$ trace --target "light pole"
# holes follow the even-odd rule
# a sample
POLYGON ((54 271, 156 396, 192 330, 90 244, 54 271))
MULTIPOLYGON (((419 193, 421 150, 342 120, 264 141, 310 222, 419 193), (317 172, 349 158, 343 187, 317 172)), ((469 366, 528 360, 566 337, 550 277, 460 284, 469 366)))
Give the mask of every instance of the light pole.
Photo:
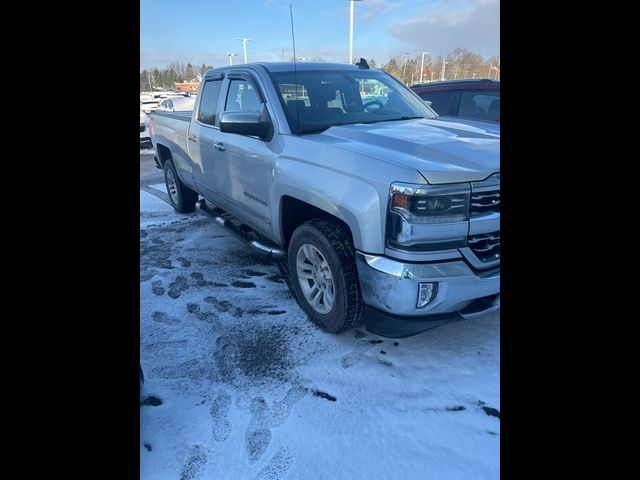
POLYGON ((411 55, 408 53, 403 53, 401 56, 401 61, 403 64, 402 78, 402 82, 406 85, 405 74, 406 65, 406 61, 405 57, 409 57, 411 55))
POLYGON ((233 62, 232 57, 237 56, 237 54, 233 53, 227 53, 227 55, 229 59, 229 64, 232 65, 233 65, 233 62))
POLYGON ((420 83, 424 82, 423 81, 423 77, 424 59, 425 55, 429 53, 430 52, 421 52, 422 58, 421 62, 420 77, 420 83))
POLYGON ((243 37, 239 38, 236 39, 239 40, 243 42, 244 58, 244 62, 245 64, 248 63, 247 58, 247 52, 246 43, 251 40, 251 39, 243 37))
POLYGON ((445 79, 445 70, 446 64, 448 64, 451 62, 446 62, 444 58, 443 58, 441 74, 441 81, 444 81, 445 79))
POLYGON ((353 63, 353 30, 354 8, 354 3, 357 1, 362 1, 360 0, 349 0, 350 4, 350 23, 349 46, 349 59, 348 63, 350 64, 353 63))

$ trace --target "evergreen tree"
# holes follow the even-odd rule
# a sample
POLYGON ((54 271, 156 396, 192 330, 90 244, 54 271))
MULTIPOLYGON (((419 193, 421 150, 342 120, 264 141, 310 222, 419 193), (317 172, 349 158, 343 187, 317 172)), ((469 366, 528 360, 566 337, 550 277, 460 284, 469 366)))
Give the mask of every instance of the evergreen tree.
POLYGON ((188 62, 186 69, 185 67, 184 79, 189 82, 195 78, 195 73, 193 67, 190 62, 189 64, 188 62))

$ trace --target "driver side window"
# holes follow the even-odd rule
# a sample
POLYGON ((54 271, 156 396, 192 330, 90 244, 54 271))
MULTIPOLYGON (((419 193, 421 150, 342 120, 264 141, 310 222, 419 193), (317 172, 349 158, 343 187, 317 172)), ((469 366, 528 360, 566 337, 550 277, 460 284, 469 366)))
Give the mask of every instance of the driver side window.
POLYGON ((240 110, 249 110, 260 114, 263 110, 264 105, 261 101, 255 89, 256 87, 247 80, 239 79, 231 79, 225 106, 225 111, 240 110))

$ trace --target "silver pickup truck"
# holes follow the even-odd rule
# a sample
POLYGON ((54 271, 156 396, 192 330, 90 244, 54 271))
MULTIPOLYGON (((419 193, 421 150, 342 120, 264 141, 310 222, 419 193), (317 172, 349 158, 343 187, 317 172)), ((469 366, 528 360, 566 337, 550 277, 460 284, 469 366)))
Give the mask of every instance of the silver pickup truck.
POLYGON ((198 204, 223 224, 252 232, 252 246, 282 257, 292 294, 310 319, 326 331, 339 332, 365 321, 367 330, 392 338, 411 335, 453 320, 478 316, 499 307, 500 277, 500 135, 476 126, 440 119, 417 95, 385 72, 369 67, 365 62, 355 65, 304 62, 300 63, 257 63, 210 69, 203 78, 193 112, 152 114, 150 129, 158 167, 164 170, 168 195, 177 212, 192 212, 198 204))

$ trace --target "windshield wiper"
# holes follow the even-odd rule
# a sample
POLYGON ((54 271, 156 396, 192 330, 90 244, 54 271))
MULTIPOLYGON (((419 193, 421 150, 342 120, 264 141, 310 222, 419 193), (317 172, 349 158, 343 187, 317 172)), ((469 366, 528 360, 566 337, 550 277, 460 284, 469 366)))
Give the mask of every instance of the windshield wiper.
POLYGON ((332 127, 337 126, 351 125, 365 123, 375 123, 373 122, 359 122, 355 121, 357 122, 340 122, 326 126, 318 128, 300 131, 299 134, 313 133, 322 132, 332 127))
POLYGON ((399 118, 385 119, 373 120, 369 121, 357 122, 354 123, 363 124, 381 123, 383 122, 398 121, 402 120, 417 119, 427 118, 428 117, 420 116, 403 116, 399 118))
POLYGON ((401 118, 390 120, 389 121, 405 120, 414 119, 427 118, 423 116, 402 116, 401 118))
POLYGON ((301 135, 311 133, 320 133, 326 130, 332 126, 334 125, 328 125, 330 126, 326 126, 312 129, 304 130, 300 130, 297 135, 301 135))
POLYGON ((428 118, 423 116, 403 116, 399 118, 373 120, 369 121, 341 122, 326 126, 318 128, 307 130, 303 130, 298 133, 300 135, 310 133, 315 133, 322 132, 332 127, 337 126, 378 123, 404 120, 415 119, 428 118))

